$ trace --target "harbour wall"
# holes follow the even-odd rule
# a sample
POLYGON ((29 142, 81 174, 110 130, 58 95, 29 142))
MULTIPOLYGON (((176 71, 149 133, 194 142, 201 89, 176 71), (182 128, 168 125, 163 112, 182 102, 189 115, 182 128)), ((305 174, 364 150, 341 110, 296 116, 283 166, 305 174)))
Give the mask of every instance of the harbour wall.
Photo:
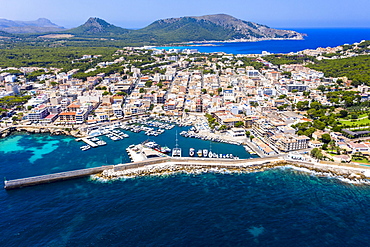
POLYGON ((100 167, 76 170, 45 175, 31 177, 4 181, 4 189, 13 189, 36 185, 55 182, 85 177, 103 172, 104 170, 113 169, 114 172, 119 171, 138 168, 163 163, 172 163, 178 165, 187 166, 198 165, 206 168, 217 167, 235 167, 248 164, 250 165, 257 164, 267 164, 274 161, 284 160, 278 157, 270 158, 242 159, 236 160, 216 159, 194 158, 180 158, 165 157, 161 158, 155 158, 144 161, 124 164, 105 166, 100 167))

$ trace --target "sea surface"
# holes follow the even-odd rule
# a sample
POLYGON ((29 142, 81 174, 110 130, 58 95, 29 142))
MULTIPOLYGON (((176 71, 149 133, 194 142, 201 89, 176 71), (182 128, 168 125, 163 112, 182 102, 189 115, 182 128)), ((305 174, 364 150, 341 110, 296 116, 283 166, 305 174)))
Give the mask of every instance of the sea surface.
POLYGON ((212 44, 217 46, 176 46, 158 47, 156 48, 169 50, 173 48, 182 49, 197 49, 201 52, 223 52, 231 54, 260 54, 264 51, 275 53, 285 53, 301 51, 307 49, 315 49, 319 47, 334 47, 345 44, 351 44, 365 40, 370 40, 370 28, 342 28, 320 29, 299 29, 295 28, 290 30, 292 30, 307 34, 304 40, 277 40, 253 42, 216 43, 206 43, 208 44, 212 44))
MULTIPOLYGON (((93 181, 87 178, 42 185, 7 191, 0 188, 0 206, 1 246, 298 246, 367 246, 370 240, 368 220, 370 216, 370 186, 347 184, 332 178, 317 177, 310 174, 288 168, 280 168, 262 172, 241 174, 182 174, 144 177, 105 182, 93 181)), ((131 138, 116 142, 103 138, 109 144, 83 152, 78 148, 83 144, 75 141, 73 137, 59 136, 16 134, 0 140, 0 176, 10 179, 109 164, 115 164, 128 161, 125 149, 128 145, 147 139, 146 135, 127 132, 131 138)), ((250 157, 241 146, 217 143, 212 143, 211 147, 213 151, 231 152, 245 158, 250 157)), ((179 142, 185 156, 189 147, 200 148, 209 148, 211 143, 195 139, 189 139, 179 136, 179 142)), ((151 138, 161 144, 171 147, 175 145, 174 137, 177 131, 185 129, 177 127, 160 136, 151 138)))
MULTIPOLYGON (((0 246, 169 246, 369 246, 370 238, 370 186, 344 183, 334 178, 319 177, 289 168, 279 168, 262 172, 239 174, 182 174, 125 179, 103 183, 86 178, 42 185, 7 191, 0 188, 0 246)), ((18 134, 0 140, 0 178, 12 179, 97 166, 130 162, 125 150, 129 144, 136 144, 148 139, 146 135, 128 132, 130 138, 115 142, 103 137, 108 145, 83 152, 78 148, 84 144, 71 137, 61 136, 18 134)), ((310 35, 303 41, 268 41, 253 43, 231 43, 216 47, 197 47, 202 51, 210 52, 214 49, 231 53, 287 52, 319 47, 333 46, 370 39, 369 29, 319 29, 313 30, 296 30, 310 35)), ((179 144, 182 148, 183 156, 187 155, 189 148, 202 149, 206 148, 218 153, 232 153, 242 158, 252 157, 240 146, 184 138, 179 136, 179 144)), ((176 127, 162 135, 150 138, 162 145, 174 147, 176 132, 180 133, 184 128, 176 127)))

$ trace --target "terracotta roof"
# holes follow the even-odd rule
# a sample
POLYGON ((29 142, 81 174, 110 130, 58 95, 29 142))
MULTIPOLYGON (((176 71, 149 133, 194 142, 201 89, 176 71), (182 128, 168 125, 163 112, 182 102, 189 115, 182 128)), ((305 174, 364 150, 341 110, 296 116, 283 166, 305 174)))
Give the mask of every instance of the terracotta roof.
POLYGON ((71 115, 69 116, 76 115, 76 112, 63 112, 58 115, 64 116, 71 115))

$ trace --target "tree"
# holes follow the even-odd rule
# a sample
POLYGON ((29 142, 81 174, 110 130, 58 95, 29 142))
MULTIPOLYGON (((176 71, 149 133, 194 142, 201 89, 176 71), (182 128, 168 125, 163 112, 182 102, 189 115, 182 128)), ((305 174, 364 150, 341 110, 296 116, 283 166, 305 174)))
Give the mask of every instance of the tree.
POLYGON ((311 153, 311 156, 317 159, 322 160, 324 157, 320 149, 316 148, 314 148, 313 150, 312 148, 310 155, 311 153))
POLYGON ((318 110, 322 108, 322 104, 318 102, 314 101, 316 102, 312 102, 310 105, 310 108, 315 108, 313 109, 318 110))
POLYGON ((139 93, 145 93, 147 91, 143 88, 140 88, 139 93))
POLYGON ((326 124, 323 122, 319 120, 314 120, 313 125, 313 127, 317 129, 322 130, 326 127, 326 124))
POLYGON ((283 94, 279 96, 278 99, 284 99, 288 96, 285 94, 283 94))
POLYGON ((309 91, 304 91, 303 94, 303 96, 308 97, 309 96, 311 92, 309 91))
POLYGON ((145 83, 145 87, 150 88, 152 85, 153 81, 151 80, 147 80, 145 83))
POLYGON ((344 118, 348 116, 348 111, 344 110, 342 110, 339 112, 339 116, 342 118, 344 118))
POLYGON ((245 124, 241 121, 239 121, 235 123, 235 127, 241 127, 245 124))
POLYGON ((251 135, 250 131, 247 131, 246 129, 245 133, 246 137, 249 137, 251 135))
POLYGON ((326 134, 328 133, 324 134, 323 134, 321 138, 322 141, 326 144, 328 144, 331 140, 330 134, 326 134))
POLYGON ((203 88, 201 91, 204 95, 205 94, 207 93, 207 90, 203 88))
POLYGON ((108 91, 104 91, 102 94, 103 96, 108 95, 109 95, 109 92, 108 91))
POLYGON ((221 125, 219 129, 219 130, 223 131, 221 130, 226 130, 227 128, 227 126, 225 125, 221 125))
POLYGON ((327 150, 328 148, 328 144, 326 143, 324 143, 322 147, 323 150, 327 150))
POLYGON ((125 96, 128 94, 125 92, 117 92, 116 95, 120 95, 125 96))
POLYGON ((323 85, 321 85, 317 87, 317 90, 321 90, 319 91, 324 92, 326 89, 327 88, 323 85))
POLYGON ((297 109, 301 111, 304 110, 308 109, 309 103, 309 101, 299 101, 296 105, 297 109))
POLYGON ((222 92, 222 88, 218 88, 217 90, 219 94, 220 93, 222 92))

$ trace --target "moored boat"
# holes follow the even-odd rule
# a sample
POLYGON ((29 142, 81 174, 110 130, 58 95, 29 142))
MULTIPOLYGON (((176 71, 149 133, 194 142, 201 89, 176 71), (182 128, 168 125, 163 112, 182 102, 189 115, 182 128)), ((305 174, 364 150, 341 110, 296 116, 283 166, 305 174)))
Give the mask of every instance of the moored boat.
POLYGON ((194 148, 190 148, 189 151, 189 156, 192 157, 193 157, 195 153, 195 149, 194 148))

